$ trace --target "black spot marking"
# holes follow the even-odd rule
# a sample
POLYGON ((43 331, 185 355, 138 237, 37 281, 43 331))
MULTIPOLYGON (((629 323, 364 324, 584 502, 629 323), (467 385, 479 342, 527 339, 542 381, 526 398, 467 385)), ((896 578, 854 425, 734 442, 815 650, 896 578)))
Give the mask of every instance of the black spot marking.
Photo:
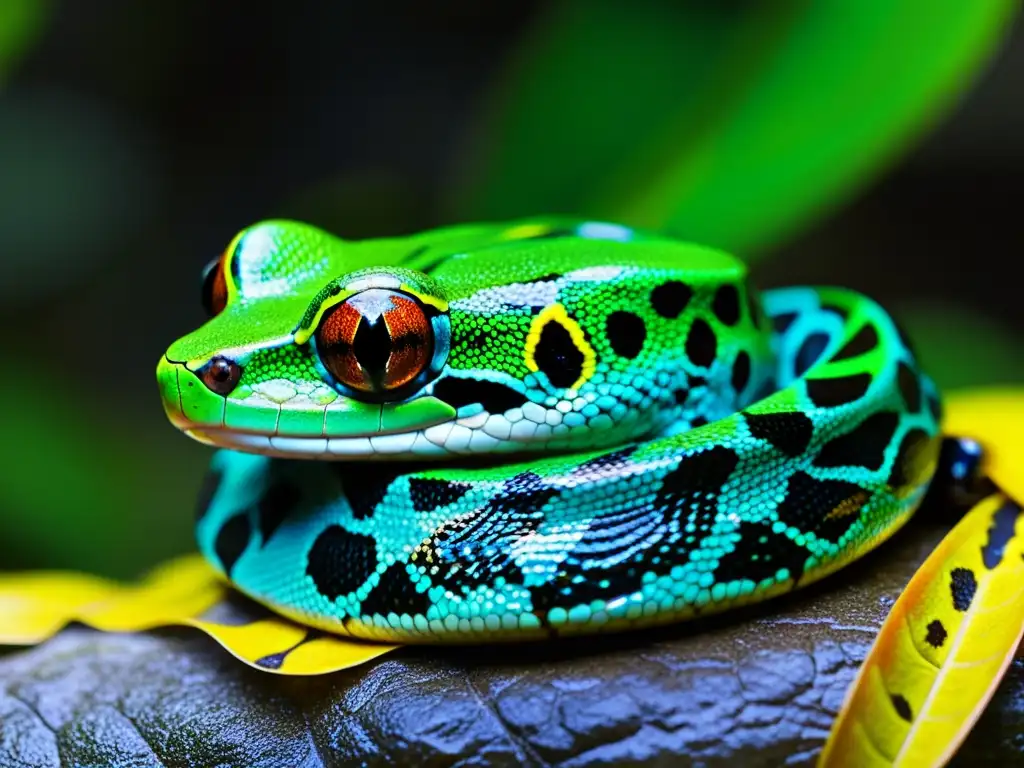
POLYGON ((745 350, 741 350, 737 355, 733 364, 731 382, 733 388, 737 395, 741 394, 746 388, 749 382, 751 373, 751 360, 750 356, 745 350))
POLYGON ((255 660, 255 664, 262 668, 275 670, 280 668, 285 658, 294 648, 289 648, 288 650, 268 655, 255 660))
POLYGON ((553 387, 564 388, 571 387, 582 375, 584 359, 583 352, 576 346, 569 331, 555 320, 550 320, 542 328, 538 342, 534 351, 534 359, 540 371, 544 373, 553 387))
POLYGON ((1007 543, 1013 538, 1018 517, 1022 511, 1020 506, 1008 498, 995 512, 992 519, 992 524, 988 531, 988 538, 982 549, 983 565, 990 570, 996 567, 1002 561, 1007 543))
POLYGON ((613 450, 583 462, 573 469, 569 474, 573 478, 585 478, 603 474, 614 475, 618 473, 636 451, 639 446, 633 445, 624 448, 613 450))
POLYGON ((919 379, 915 372, 905 362, 900 362, 898 369, 898 385, 902 396, 907 406, 909 412, 916 413, 921 409, 921 391, 919 379))
POLYGON ((342 484, 342 491, 352 510, 353 517, 358 520, 369 518, 386 495, 389 487, 399 473, 397 466, 389 463, 347 462, 343 463, 334 463, 336 472, 342 484))
POLYGON ((807 449, 814 432, 813 422, 805 413, 795 411, 760 414, 743 413, 744 417, 753 436, 766 441, 786 456, 797 457, 807 449))
POLYGON ((870 498, 870 493, 859 485, 841 480, 820 480, 802 471, 797 471, 789 478, 785 499, 778 505, 777 512, 779 520, 799 530, 813 533, 818 537, 837 543, 859 518, 859 514, 870 498))
POLYGON ((714 361, 717 355, 717 341, 714 331, 704 319, 698 318, 692 322, 685 344, 685 350, 688 357, 695 365, 702 367, 709 367, 714 361))
POLYGON ((801 345, 794 358, 794 377, 801 377, 819 360, 830 342, 830 338, 828 334, 817 332, 809 335, 801 345))
POLYGON ((655 506, 674 507, 678 502, 693 496, 699 497, 718 493, 734 471, 739 461, 738 455, 732 450, 723 446, 715 446, 709 449, 683 457, 675 469, 668 473, 664 478, 656 496, 655 506))
MULTIPOLYGON (((556 606, 568 607, 596 599, 607 599, 641 589, 643 576, 654 556, 663 568, 688 562, 691 552, 697 545, 695 541, 687 541, 681 530, 690 523, 697 531, 691 539, 708 534, 717 516, 717 495, 738 464, 737 453, 721 446, 687 456, 664 478, 653 502, 647 503, 637 498, 613 510, 606 510, 591 520, 583 534, 571 548, 556 574, 546 583, 530 590, 534 608, 542 613, 556 606), (598 570, 609 585, 602 587, 599 580, 589 575, 598 570)), ((597 460, 623 461, 624 457, 617 451, 597 460)), ((592 465, 588 472, 601 472, 606 465, 592 465)))
POLYGON ((897 489, 907 486, 913 487, 921 484, 927 479, 937 461, 941 443, 941 439, 931 437, 923 430, 915 428, 910 430, 904 435, 897 453, 888 481, 890 486, 897 489))
POLYGON ((439 584, 458 594, 465 594, 471 589, 490 583, 499 575, 511 583, 522 583, 522 575, 511 556, 511 545, 524 536, 531 534, 543 520, 543 506, 558 494, 560 490, 545 485, 541 477, 531 472, 523 472, 506 481, 501 490, 476 512, 447 520, 413 553, 412 562, 419 564, 419 558, 429 552, 432 564, 438 567, 438 573, 430 576, 432 584, 439 584))
POLYGON ((369 593, 360 605, 360 610, 368 615, 378 614, 384 616, 393 611, 399 615, 408 614, 409 616, 424 615, 432 604, 426 591, 419 591, 409 575, 405 563, 397 562, 391 565, 381 574, 379 582, 369 593))
POLYGON ((319 593, 330 600, 352 593, 365 583, 375 571, 377 564, 376 542, 372 537, 349 531, 338 525, 330 525, 320 533, 309 550, 306 574, 311 577, 319 593))
POLYGON ((716 292, 712 302, 712 310, 720 322, 728 326, 734 326, 740 320, 740 302, 738 289, 733 284, 723 284, 716 292))
POLYGON ((774 330, 780 334, 784 334, 791 326, 798 316, 798 313, 782 313, 771 317, 774 330))
POLYGON ((685 388, 681 388, 674 391, 673 395, 675 403, 680 406, 685 404, 689 397, 690 390, 685 388))
POLYGON ((912 722, 912 712, 909 703, 903 695, 899 694, 891 694, 891 700, 897 714, 903 719, 908 722, 912 722))
POLYGON ((227 577, 231 578, 233 568, 247 547, 252 533, 251 525, 247 513, 240 513, 228 519, 221 527, 217 534, 214 544, 214 551, 227 577))
POLYGON ((201 521, 207 513, 218 490, 223 479, 223 473, 218 470, 211 468, 207 472, 202 481, 197 497, 195 507, 195 516, 196 522, 201 521))
POLYGON ((409 490, 413 509, 417 512, 427 512, 456 502, 468 493, 472 487, 468 484, 451 482, 441 479, 410 477, 409 482, 409 490))
POLYGON ((609 314, 606 320, 606 332, 608 339, 615 354, 628 359, 633 359, 637 357, 642 349, 646 338, 646 327, 643 320, 636 314, 624 311, 616 311, 609 314))
POLYGON ((716 581, 752 580, 758 584, 768 579, 774 580, 780 570, 786 569, 792 579, 800 580, 810 553, 787 536, 773 532, 771 525, 764 523, 742 522, 734 535, 734 550, 720 558, 714 573, 716 581))
POLYGON ((927 630, 925 642, 935 648, 940 648, 945 642, 948 636, 948 633, 941 621, 937 619, 930 622, 927 626, 927 630))
POLYGON ((877 347, 879 340, 877 329, 873 323, 869 322, 860 328, 858 332, 832 357, 832 361, 839 361, 856 357, 871 351, 877 347))
POLYGON ((310 630, 306 634, 300 641, 293 646, 283 651, 265 656, 258 659, 254 662, 257 666, 268 669, 279 669, 282 665, 287 656, 301 646, 324 635, 318 631, 310 630))
POLYGON ((502 414, 511 409, 524 405, 529 400, 524 394, 503 384, 484 380, 476 380, 451 376, 447 376, 437 381, 432 392, 433 396, 457 409, 472 404, 481 404, 489 414, 502 414))
POLYGON ((262 546, 266 546, 270 539, 287 516, 295 509, 302 497, 302 491, 295 485, 289 481, 276 480, 259 500, 257 508, 257 517, 262 540, 262 546))
POLYGON ((816 407, 835 407, 854 402, 865 395, 872 381, 872 376, 867 373, 858 373, 847 376, 832 378, 814 378, 805 380, 808 397, 816 407))
POLYGON ((868 417, 852 430, 833 439, 824 445, 813 462, 814 466, 825 468, 852 466, 862 466, 872 470, 881 469, 885 459, 885 451, 892 440, 899 421, 899 415, 893 412, 879 412, 868 417))
POLYGON ((693 295, 692 288, 680 281, 670 281, 654 288, 651 294, 651 304, 657 314, 668 319, 676 319, 685 309, 693 295))
POLYGON ((973 571, 965 568, 954 568, 951 573, 950 587, 953 606, 958 612, 964 612, 969 609, 977 589, 977 580, 973 571))

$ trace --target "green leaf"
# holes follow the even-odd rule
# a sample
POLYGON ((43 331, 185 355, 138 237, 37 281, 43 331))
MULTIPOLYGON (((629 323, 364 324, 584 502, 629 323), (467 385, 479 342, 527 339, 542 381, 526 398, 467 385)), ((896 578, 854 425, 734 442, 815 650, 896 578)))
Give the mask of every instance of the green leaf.
POLYGON ((192 528, 194 502, 210 450, 193 443, 168 425, 159 405, 142 413, 132 412, 116 399, 80 398, 86 409, 78 408, 68 396, 64 372, 40 368, 25 359, 9 359, 0 364, 0 401, 9 404, 4 412, 3 435, 9 450, 0 469, 0 569, 18 568, 23 556, 36 567, 61 567, 117 577, 134 576, 159 560, 194 548, 192 528))
MULTIPOLYGON (((790 598, 706 623, 583 641, 495 647, 403 649, 364 666, 318 678, 289 678, 251 670, 198 632, 173 631, 139 635, 107 635, 72 629, 36 648, 0 656, 0 766, 211 766, 434 765, 678 765, 809 765, 824 741, 829 725, 891 602, 944 532, 943 525, 915 525, 863 561, 790 598)), ((965 765, 1017 765, 1023 758, 1018 736, 1024 729, 1024 665, 1016 663, 959 755, 965 765)))
POLYGON ((1 0, 0 5, 0 85, 3 85, 11 68, 26 51, 42 31, 50 6, 49 0, 1 0))
POLYGON ((783 0, 771 3, 623 3, 612 0, 567 0, 551 7, 527 37, 488 109, 451 207, 459 219, 499 219, 539 213, 568 213, 655 228, 749 256, 803 227, 867 183, 951 106, 992 51, 1019 4, 1013 0, 783 0))
POLYGON ((988 384, 1019 384, 1024 382, 1024 349, 1019 335, 977 310, 944 302, 931 302, 906 305, 898 308, 895 313, 913 343, 922 366, 943 390, 988 384))

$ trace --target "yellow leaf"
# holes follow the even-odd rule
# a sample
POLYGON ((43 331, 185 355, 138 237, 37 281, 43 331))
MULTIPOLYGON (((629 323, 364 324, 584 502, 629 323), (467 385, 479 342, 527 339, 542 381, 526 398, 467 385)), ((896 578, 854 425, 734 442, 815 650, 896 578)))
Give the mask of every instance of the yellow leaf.
POLYGON ((126 585, 81 574, 54 572, 0 575, 0 645, 38 645, 74 621, 104 632, 139 632, 167 626, 190 626, 207 634, 234 656, 256 669, 286 675, 318 675, 345 669, 369 661, 401 646, 358 641, 322 633, 291 621, 237 595, 199 555, 192 555, 162 564, 136 585, 126 585))
POLYGON ((945 393, 945 415, 943 421, 943 433, 947 435, 974 438, 984 449, 982 464, 983 472, 1003 491, 1020 503, 1024 502, 1024 387, 999 386, 945 393))
POLYGON ((1024 631, 1024 510, 1013 500, 998 492, 979 503, 962 519, 925 561, 894 605, 850 690, 822 753, 818 768, 885 766, 942 766, 951 758, 990 699, 1014 655, 1024 631))

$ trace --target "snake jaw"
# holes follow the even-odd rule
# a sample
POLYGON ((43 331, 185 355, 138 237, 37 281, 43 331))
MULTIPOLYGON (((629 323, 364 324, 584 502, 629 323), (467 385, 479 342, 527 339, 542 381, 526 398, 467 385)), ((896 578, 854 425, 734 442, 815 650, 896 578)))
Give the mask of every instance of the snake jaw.
POLYGON ((157 380, 164 410, 172 424, 186 435, 206 445, 245 452, 297 459, 426 458, 450 456, 452 452, 439 441, 427 438, 456 424, 456 409, 433 397, 425 396, 400 404, 369 404, 342 397, 326 404, 317 404, 298 398, 275 403, 260 395, 239 397, 212 392, 187 365, 164 356, 157 364, 157 380))
POLYGON ((287 459, 304 459, 348 461, 359 460, 396 460, 442 458, 451 457, 451 452, 425 438, 423 430, 409 432, 350 437, 296 437, 247 433, 232 430, 191 426, 182 430, 185 434, 201 443, 214 447, 287 459))

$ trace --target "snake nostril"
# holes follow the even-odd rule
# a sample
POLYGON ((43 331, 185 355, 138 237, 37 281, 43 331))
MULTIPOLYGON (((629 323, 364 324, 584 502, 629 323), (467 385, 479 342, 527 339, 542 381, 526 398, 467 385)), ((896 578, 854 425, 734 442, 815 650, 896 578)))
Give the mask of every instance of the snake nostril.
POLYGON ((213 358, 196 372, 206 387, 217 394, 226 395, 233 391, 241 378, 242 370, 238 364, 227 358, 218 356, 213 358))

